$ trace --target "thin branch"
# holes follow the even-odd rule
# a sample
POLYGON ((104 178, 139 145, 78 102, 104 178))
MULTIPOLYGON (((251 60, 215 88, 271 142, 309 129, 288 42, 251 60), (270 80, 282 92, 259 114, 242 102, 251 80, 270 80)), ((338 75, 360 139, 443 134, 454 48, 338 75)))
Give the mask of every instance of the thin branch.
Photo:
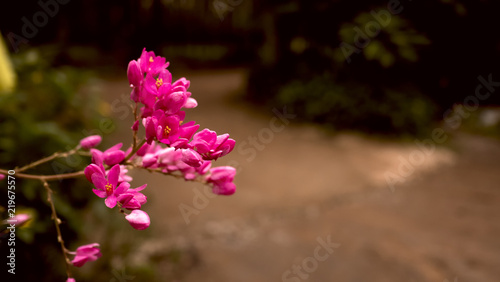
MULTIPOLYGON (((133 130, 133 147, 131 148, 135 148, 137 144, 137 130, 133 130)), ((136 121, 137 123, 138 118, 137 117, 137 103, 136 101, 134 108, 133 107, 134 119, 134 126, 136 121)))
MULTIPOLYGON (((76 172, 71 173, 55 175, 33 175, 21 173, 17 173, 17 170, 15 176, 19 178, 32 179, 44 181, 50 181, 66 179, 79 177, 84 175, 84 170, 76 172)), ((8 171, 6 170, 0 169, 0 174, 8 175, 8 171)))
POLYGON ((66 253, 70 251, 65 248, 60 228, 61 220, 58 218, 55 207, 52 197, 53 192, 49 186, 47 181, 43 179, 41 180, 43 184, 43 185, 47 192, 47 200, 51 207, 52 213, 51 218, 54 220, 57 232, 57 239, 61 246, 62 251, 64 256, 66 268, 67 277, 71 277, 70 266, 71 262, 66 253))
POLYGON ((188 180, 184 178, 184 176, 180 174, 174 174, 169 172, 165 172, 160 168, 150 169, 152 168, 147 168, 133 164, 131 165, 135 168, 143 169, 151 173, 159 173, 165 175, 172 176, 179 179, 184 179, 187 181, 189 181, 198 182, 203 184, 207 184, 207 182, 200 177, 199 176, 193 179, 190 179, 188 180))
POLYGON ((129 154, 121 163, 126 163, 146 142, 146 139, 143 139, 141 143, 137 146, 134 146, 132 151, 129 154))
POLYGON ((69 151, 65 152, 57 152, 53 154, 50 156, 46 157, 34 162, 17 169, 16 168, 16 172, 21 172, 37 166, 44 163, 52 160, 56 158, 65 157, 74 154, 79 150, 80 146, 78 146, 73 149, 69 151))

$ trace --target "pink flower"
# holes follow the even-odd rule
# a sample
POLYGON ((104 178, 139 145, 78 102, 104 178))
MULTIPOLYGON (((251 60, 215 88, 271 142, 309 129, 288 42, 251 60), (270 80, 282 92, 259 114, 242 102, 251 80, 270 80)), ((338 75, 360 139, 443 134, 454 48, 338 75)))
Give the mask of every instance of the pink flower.
POLYGON ((1 180, 5 179, 5 175, 4 174, 0 174, 0 180, 1 180))
POLYGON ((140 209, 142 205, 146 203, 147 202, 147 198, 143 193, 139 192, 146 188, 147 184, 145 184, 137 188, 125 190, 122 194, 118 196, 117 200, 121 203, 124 208, 131 210, 140 209))
POLYGON ((162 70, 161 70, 159 75, 155 78, 151 73, 148 73, 145 79, 144 83, 145 89, 150 95, 155 95, 153 96, 158 97, 164 94, 170 92, 171 88, 172 76, 171 74, 168 70, 164 69, 162 70))
POLYGON ((128 170, 125 165, 120 165, 120 173, 118 181, 119 183, 124 182, 130 182, 134 179, 126 173, 128 173, 128 170))
MULTIPOLYGON (((83 266, 86 262, 98 260, 97 259, 102 256, 99 249, 99 245, 98 243, 94 243, 92 244, 84 245, 77 248, 75 252, 70 252, 70 254, 74 254, 75 256, 71 263, 75 266, 79 267, 83 266)), ((67 278, 69 279, 67 280, 71 279, 73 278, 67 278)))
POLYGON ((132 60, 131 62, 130 60, 127 70, 127 76, 131 87, 135 87, 139 86, 144 78, 144 76, 140 68, 140 66, 138 62, 134 60, 132 60))
POLYGON ((80 139, 80 144, 81 148, 89 150, 88 149, 95 147, 99 144, 100 144, 102 140, 101 136, 97 135, 93 135, 82 139, 81 141, 80 139))
POLYGON ((68 282, 76 282, 76 280, 74 278, 68 277, 69 278, 65 281, 68 282))
POLYGON ((217 135, 217 139, 214 145, 211 149, 206 155, 206 159, 215 159, 215 160, 220 157, 224 156, 231 152, 234 148, 235 144, 235 140, 229 138, 229 134, 223 134, 218 136, 217 135))
POLYGON ((184 162, 192 167, 198 167, 202 165, 204 161, 203 160, 200 154, 195 151, 191 149, 181 149, 182 155, 182 161, 184 162))
POLYGON ((101 161, 100 165, 95 164, 91 164, 85 168, 84 173, 88 181, 92 183, 92 175, 95 173, 105 174, 105 170, 104 167, 101 161))
POLYGON ((220 195, 230 195, 234 194, 236 187, 233 182, 236 171, 235 167, 225 166, 220 166, 222 167, 217 167, 210 169, 210 174, 206 178, 207 183, 213 183, 213 193, 220 195))
POLYGON ((95 186, 97 188, 92 190, 97 196, 101 198, 105 198, 105 204, 108 208, 112 208, 116 206, 117 201, 117 197, 119 196, 130 187, 130 184, 126 182, 123 182, 118 185, 118 180, 120 173, 120 165, 114 165, 109 171, 106 179, 105 174, 101 171, 95 171, 91 176, 91 181, 95 186))
POLYGON ((154 76, 158 75, 162 69, 164 69, 168 67, 169 63, 167 62, 166 62, 165 58, 159 56, 155 56, 155 54, 153 51, 147 52, 145 47, 138 61, 140 65, 141 69, 143 73, 150 73, 154 76))
POLYGON ((209 152, 215 144, 217 140, 217 136, 216 132, 213 131, 208 129, 203 129, 203 130, 194 134, 193 139, 190 143, 190 144, 193 148, 197 150, 197 152, 203 155, 204 154, 209 152))
POLYGON ((121 143, 119 143, 102 152, 99 150, 95 149, 91 149, 90 151, 92 156, 93 162, 97 164, 104 162, 106 165, 111 166, 117 164, 121 162, 125 159, 126 153, 119 149, 124 145, 121 143))
POLYGON ((176 86, 164 92, 159 92, 159 98, 155 105, 155 110, 161 109, 167 114, 176 114, 186 103, 188 99, 188 95, 185 88, 182 86, 176 86))
POLYGON ((143 230, 149 227, 150 223, 150 219, 147 213, 141 210, 137 209, 132 211, 129 215, 125 216, 125 217, 132 227, 138 230, 143 230))
POLYGON ((193 135, 193 140, 189 143, 192 148, 196 149, 197 152, 202 155, 205 160, 214 160, 227 154, 233 150, 235 145, 235 141, 233 139, 229 138, 229 134, 224 134, 217 136, 216 132, 212 131, 208 129, 205 129, 193 135))
POLYGON ((13 217, 5 220, 1 223, 6 224, 14 224, 17 226, 15 227, 20 227, 30 220, 31 218, 32 217, 28 214, 18 214, 13 217))

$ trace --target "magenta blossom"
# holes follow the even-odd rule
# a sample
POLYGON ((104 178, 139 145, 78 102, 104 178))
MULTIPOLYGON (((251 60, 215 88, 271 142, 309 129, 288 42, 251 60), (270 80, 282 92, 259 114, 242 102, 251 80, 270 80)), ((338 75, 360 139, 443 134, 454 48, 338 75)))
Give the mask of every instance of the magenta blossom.
POLYGON ((202 165, 204 161, 203 160, 202 156, 197 152, 195 150, 189 149, 181 149, 182 155, 182 161, 192 167, 198 167, 202 165))
POLYGON ((133 210, 130 214, 125 217, 132 227, 138 230, 143 230, 149 227, 150 223, 150 219, 148 214, 142 210, 136 209, 137 210, 133 210))
POLYGON ((193 139, 189 144, 193 148, 206 160, 214 160, 227 154, 233 150, 235 145, 235 141, 233 139, 229 138, 229 134, 224 134, 217 136, 216 132, 208 129, 205 129, 201 131, 194 134, 193 139))
POLYGON ((127 153, 119 149, 124 145, 121 143, 119 143, 102 152, 99 150, 95 149, 91 149, 90 151, 92 156, 93 161, 95 164, 99 164, 103 162, 108 166, 112 166, 121 162, 125 159, 126 154, 127 153))
POLYGON ((144 76, 141 70, 140 66, 138 62, 134 60, 132 60, 131 62, 130 60, 127 70, 127 76, 131 87, 136 87, 140 86, 144 76))
POLYGON ((91 176, 91 182, 97 187, 93 191, 98 197, 102 198, 106 198, 105 203, 108 208, 112 208, 116 206, 117 201, 117 197, 119 196, 130 187, 130 184, 126 182, 123 182, 118 185, 118 181, 120 173, 120 165, 114 165, 108 172, 107 176, 101 171, 95 171, 91 176))
POLYGON ((86 262, 98 260, 97 259, 102 256, 99 249, 99 245, 98 243, 94 243, 92 244, 84 245, 77 248, 75 252, 68 252, 71 254, 75 255, 74 259, 70 262, 75 266, 80 267, 84 265, 86 262))
POLYGON ((82 139, 81 141, 80 139, 80 147, 87 150, 95 147, 101 143, 102 139, 102 137, 98 135, 93 135, 82 139))
POLYGON ((236 173, 236 169, 234 167, 226 166, 220 166, 222 167, 217 167, 210 169, 210 174, 206 178, 207 183, 213 183, 213 193, 221 195, 230 195, 234 194, 236 187, 234 183, 233 184, 234 177, 236 173))
POLYGON ((164 58, 160 56, 155 56, 155 53, 152 51, 146 51, 146 48, 144 48, 140 57, 138 60, 141 69, 143 73, 150 73, 154 76, 158 75, 161 71, 162 70, 168 67, 169 63, 164 58))
POLYGON ((121 194, 118 196, 117 200, 121 203, 122 207, 131 210, 140 209, 142 205, 146 203, 147 202, 147 198, 144 194, 139 191, 141 191, 146 188, 147 184, 145 184, 137 188, 132 189, 128 188, 121 194))
POLYGON ((28 214, 18 214, 13 217, 5 220, 4 219, 3 224, 9 224, 13 223, 17 226, 15 227, 19 227, 23 225, 28 222, 31 218, 32 217, 28 214))

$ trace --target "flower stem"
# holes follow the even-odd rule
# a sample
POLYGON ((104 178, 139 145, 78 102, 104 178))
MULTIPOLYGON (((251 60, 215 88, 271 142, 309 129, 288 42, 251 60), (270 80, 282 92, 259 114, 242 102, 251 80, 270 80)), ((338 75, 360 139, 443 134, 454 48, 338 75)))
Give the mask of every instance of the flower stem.
POLYGON ((60 228, 61 220, 58 218, 52 196, 53 191, 51 189, 46 180, 42 179, 41 182, 42 180, 43 185, 47 192, 47 200, 50 205, 52 212, 51 218, 54 220, 56 229, 57 231, 57 239, 61 246, 61 247, 65 261, 67 277, 71 277, 70 265, 71 263, 67 255, 68 250, 65 247, 60 228))
MULTIPOLYGON (((137 144, 137 130, 133 130, 133 147, 131 148, 135 148, 137 144)), ((134 125, 136 121, 137 123, 138 118, 137 117, 137 103, 136 101, 134 108, 133 107, 134 119, 134 125)))
POLYGON ((122 162, 122 163, 126 163, 142 146, 143 145, 146 143, 146 139, 143 139, 141 143, 137 146, 134 146, 132 150, 129 154, 122 162))

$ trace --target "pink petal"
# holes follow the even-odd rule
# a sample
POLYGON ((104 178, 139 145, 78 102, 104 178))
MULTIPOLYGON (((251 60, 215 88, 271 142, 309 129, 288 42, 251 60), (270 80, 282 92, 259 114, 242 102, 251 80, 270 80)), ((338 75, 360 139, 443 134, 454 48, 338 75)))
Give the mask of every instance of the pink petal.
POLYGON ((107 181, 102 174, 98 173, 94 173, 91 178, 92 178, 92 181, 91 181, 97 189, 104 191, 106 190, 105 187, 107 183, 107 181))
POLYGON ((92 190, 98 197, 102 198, 106 198, 107 196, 107 195, 106 191, 101 190, 97 189, 92 189, 92 190))
POLYGON ((118 179, 120 174, 120 166, 117 164, 110 169, 108 173, 108 177, 109 183, 116 187, 118 183, 118 179))
POLYGON ((95 164, 91 164, 85 168, 84 173, 86 177, 89 182, 92 182, 92 176, 94 173, 98 173, 102 174, 100 167, 95 164))
POLYGON ((125 152, 124 152, 120 150, 117 150, 113 151, 104 153, 104 162, 109 166, 117 164, 121 162, 125 159, 125 152))
POLYGON ((119 195, 124 193, 129 189, 130 185, 128 182, 123 182, 115 189, 114 194, 115 196, 119 196, 119 195))
POLYGON ((227 182, 220 185, 214 185, 213 189, 212 190, 214 194, 221 195, 231 195, 235 193, 236 188, 235 184, 231 182, 227 182))
POLYGON ((98 135, 93 135, 82 139, 81 141, 80 139, 80 144, 81 148, 86 149, 88 149, 87 150, 96 146, 102 141, 102 137, 98 135))
POLYGON ((130 60, 127 70, 127 75, 129 82, 132 86, 138 86, 142 80, 143 79, 143 75, 140 69, 140 66, 138 62, 134 60, 132 60, 131 62, 130 60))
POLYGON ((188 98, 185 104, 184 103, 184 108, 193 108, 197 107, 198 104, 196 100, 192 98, 188 98))
POLYGON ((200 154, 197 152, 191 149, 183 149, 182 152, 182 158, 181 160, 187 164, 193 167, 198 167, 202 165, 203 161, 203 160, 200 154))
POLYGON ((133 210, 130 214, 125 217, 129 222, 132 227, 138 230, 143 230, 149 227, 150 223, 150 219, 148 214, 145 212, 141 210, 133 210))
POLYGON ((117 200, 116 196, 113 194, 109 196, 105 199, 105 205, 109 208, 114 208, 116 206, 117 200))

